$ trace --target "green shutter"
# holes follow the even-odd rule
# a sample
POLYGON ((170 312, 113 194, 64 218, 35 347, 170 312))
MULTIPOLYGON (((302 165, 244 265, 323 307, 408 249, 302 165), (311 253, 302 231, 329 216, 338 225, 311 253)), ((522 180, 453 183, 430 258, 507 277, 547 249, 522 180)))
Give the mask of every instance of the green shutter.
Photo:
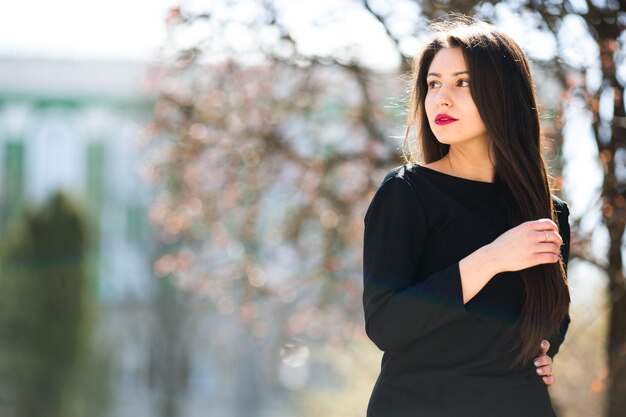
POLYGON ((1 208, 1 214, 2 230, 11 221, 14 216, 20 213, 23 208, 24 200, 24 192, 25 174, 24 169, 25 161, 25 147, 23 142, 19 141, 8 141, 4 147, 4 156, 3 165, 4 171, 3 180, 1 208))

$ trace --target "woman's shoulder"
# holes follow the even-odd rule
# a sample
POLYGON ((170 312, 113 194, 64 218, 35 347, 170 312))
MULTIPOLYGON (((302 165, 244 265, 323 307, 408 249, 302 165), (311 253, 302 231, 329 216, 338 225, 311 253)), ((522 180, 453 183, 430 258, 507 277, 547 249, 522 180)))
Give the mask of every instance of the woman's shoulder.
POLYGON ((376 194, 380 194, 403 195, 405 199, 408 195, 412 196, 415 192, 413 185, 407 178, 407 166, 403 164, 395 167, 386 172, 380 183, 376 194))
POLYGON ((404 194, 405 192, 411 195, 411 199, 415 198, 420 201, 424 199, 420 196, 424 189, 424 183, 419 172, 416 168, 416 164, 403 164, 393 168, 386 172, 378 188, 392 188, 404 194))
POLYGON ((408 170, 409 166, 410 165, 404 164, 403 164, 393 168, 386 172, 380 184, 381 185, 385 184, 388 181, 393 178, 398 178, 404 180, 406 183, 406 174, 408 170))
POLYGON ((394 221, 404 221, 403 219, 410 217, 414 219, 419 218, 427 221, 428 216, 426 206, 419 192, 419 188, 410 177, 409 166, 405 164, 394 167, 386 172, 380 184, 373 197, 365 214, 365 222, 373 215, 376 217, 382 213, 386 213, 385 216, 394 221))
POLYGON ((419 194, 419 188, 409 176, 410 165, 404 164, 395 167, 386 172, 370 204, 370 208, 373 206, 387 206, 389 207, 398 205, 410 208, 412 210, 420 209, 425 212, 424 201, 419 194))
POLYGON ((416 188, 416 181, 419 181, 422 176, 422 171, 418 169, 421 166, 418 164, 414 164, 406 163, 395 167, 386 172, 383 179, 380 184, 381 185, 385 184, 388 181, 395 178, 399 179, 407 184, 413 188, 416 188))

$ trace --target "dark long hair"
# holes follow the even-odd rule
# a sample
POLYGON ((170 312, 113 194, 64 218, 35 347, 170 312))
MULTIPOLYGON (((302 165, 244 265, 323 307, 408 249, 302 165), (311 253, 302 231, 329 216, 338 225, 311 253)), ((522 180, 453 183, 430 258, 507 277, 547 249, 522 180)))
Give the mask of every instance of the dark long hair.
MULTIPOLYGON (((430 128, 424 106, 427 89, 426 74, 435 55, 441 48, 456 47, 461 49, 469 69, 471 94, 490 138, 490 146, 494 156, 495 174, 503 206, 508 214, 509 226, 514 227, 526 221, 547 218, 559 222, 553 206, 550 186, 554 179, 548 174, 542 155, 539 117, 529 64, 523 52, 514 40, 491 25, 465 17, 457 16, 451 20, 433 23, 435 35, 413 62, 413 77, 406 131, 402 148, 406 162, 418 162, 409 140, 410 130, 415 128, 423 163, 438 161, 449 152, 449 146, 438 141, 430 128), (411 154, 407 158, 406 148, 411 154)), ((556 333, 569 309, 570 297, 563 260, 557 263, 541 264, 520 271, 525 290, 521 317, 518 323, 517 339, 512 349, 513 357, 511 367, 529 364, 538 354, 540 341, 556 333)))

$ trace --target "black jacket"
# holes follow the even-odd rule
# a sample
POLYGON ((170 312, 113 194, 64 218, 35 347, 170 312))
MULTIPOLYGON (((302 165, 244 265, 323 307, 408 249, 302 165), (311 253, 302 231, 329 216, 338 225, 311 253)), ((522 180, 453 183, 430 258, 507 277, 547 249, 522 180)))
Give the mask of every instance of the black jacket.
MULTIPOLYGON (((514 327, 520 316, 524 294, 520 272, 505 272, 495 275, 476 296, 464 305, 458 262, 479 248, 490 243, 508 229, 506 215, 499 201, 498 185, 451 176, 416 164, 397 167, 387 174, 369 206, 365 218, 363 265, 364 288, 363 297, 366 331, 370 339, 384 352, 380 372, 368 406, 367 417, 423 417, 554 416, 547 388, 532 363, 520 369, 510 370, 505 366, 511 358, 509 351, 515 336, 514 327)), ((568 204, 554 195, 553 200, 558 216, 560 233, 563 238, 562 255, 566 265, 569 256, 568 204)), ((554 357, 563 341, 569 322, 567 315, 559 333, 548 338, 551 345, 548 355, 554 357)))

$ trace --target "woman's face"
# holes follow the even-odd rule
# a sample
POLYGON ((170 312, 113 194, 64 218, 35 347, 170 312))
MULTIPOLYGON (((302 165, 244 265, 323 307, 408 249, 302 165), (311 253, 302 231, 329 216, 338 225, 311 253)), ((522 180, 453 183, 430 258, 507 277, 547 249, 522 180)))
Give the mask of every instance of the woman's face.
POLYGON ((430 127, 438 141, 445 144, 453 145, 468 144, 475 141, 484 141, 488 143, 487 131, 471 95, 470 88, 469 70, 464 59, 461 48, 443 48, 436 53, 427 72, 427 82, 428 88, 425 100, 425 109, 430 127), (448 119, 444 115, 451 116, 448 119))

